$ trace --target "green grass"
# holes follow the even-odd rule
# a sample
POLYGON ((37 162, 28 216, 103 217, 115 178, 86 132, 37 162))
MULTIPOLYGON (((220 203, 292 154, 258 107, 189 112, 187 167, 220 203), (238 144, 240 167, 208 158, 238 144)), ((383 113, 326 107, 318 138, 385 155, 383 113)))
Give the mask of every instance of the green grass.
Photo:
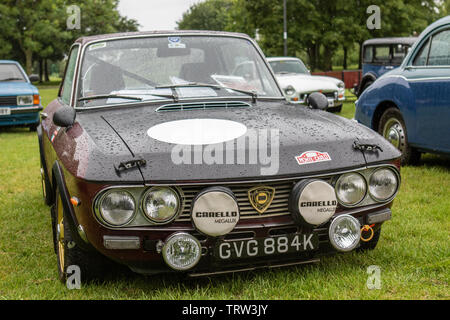
MULTIPOLYGON (((85 285, 81 290, 69 290, 57 280, 56 257, 53 252, 49 208, 44 205, 41 195, 37 136, 26 129, 0 129, 0 290, 0 299, 446 299, 450 298, 449 284, 450 254, 449 245, 450 215, 450 158, 426 155, 420 166, 402 168, 402 187, 393 207, 393 219, 384 225, 380 242, 376 250, 368 253, 341 254, 325 258, 316 264, 265 271, 260 271, 198 279, 186 279, 172 275, 145 277, 125 271, 118 271, 108 277, 104 282, 85 285), (382 286, 380 290, 369 290, 366 286, 367 277, 366 270, 369 265, 380 265, 382 286)), ((44 104, 52 100, 57 91, 56 87, 45 87, 40 90, 44 104)), ((345 103, 342 114, 348 117, 353 117, 354 107, 353 103, 345 103)))

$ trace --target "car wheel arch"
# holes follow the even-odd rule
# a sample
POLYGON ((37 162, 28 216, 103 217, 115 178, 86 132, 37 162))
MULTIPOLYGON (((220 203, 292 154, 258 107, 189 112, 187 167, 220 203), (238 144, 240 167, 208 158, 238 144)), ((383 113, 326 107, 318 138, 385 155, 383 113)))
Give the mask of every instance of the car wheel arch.
POLYGON ((358 96, 360 96, 366 88, 365 87, 368 82, 372 82, 372 83, 376 81, 377 77, 373 74, 371 73, 367 73, 362 77, 358 90, 358 96))
POLYGON ((379 123, 381 119, 382 116, 387 109, 391 108, 395 108, 399 110, 398 105, 393 102, 388 100, 380 103, 379 103, 374 112, 372 119, 372 129, 378 132, 379 127, 379 123))
POLYGON ((39 152, 40 156, 41 168, 43 170, 45 187, 46 189, 44 197, 45 203, 50 206, 54 204, 54 185, 55 187, 53 176, 50 180, 49 172, 47 166, 44 149, 42 125, 40 123, 36 128, 38 139, 39 152))
POLYGON ((87 243, 80 235, 78 229, 79 224, 72 204, 70 200, 70 195, 65 182, 64 175, 62 168, 58 161, 55 161, 52 168, 52 182, 54 193, 53 197, 54 201, 53 205, 55 205, 57 195, 55 190, 59 190, 62 202, 63 210, 67 212, 67 216, 70 218, 66 221, 74 238, 75 243, 81 248, 86 251, 93 251, 93 248, 90 243, 87 243))

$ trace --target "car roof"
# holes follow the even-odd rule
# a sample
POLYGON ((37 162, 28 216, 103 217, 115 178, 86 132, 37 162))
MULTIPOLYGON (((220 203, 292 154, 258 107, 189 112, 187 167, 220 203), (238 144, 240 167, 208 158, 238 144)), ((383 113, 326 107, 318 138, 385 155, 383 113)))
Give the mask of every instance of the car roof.
POLYGON ((267 60, 269 61, 273 61, 290 60, 301 60, 301 59, 294 57, 267 57, 267 60))
POLYGON ((195 30, 159 30, 157 31, 131 32, 119 33, 103 34, 90 36, 86 36, 78 38, 75 42, 84 45, 93 41, 103 40, 108 40, 132 37, 139 37, 163 35, 169 35, 167 36, 176 35, 200 35, 223 36, 231 36, 251 39, 248 35, 241 33, 227 32, 217 31, 195 30))
POLYGON ((13 63, 16 64, 20 64, 16 61, 10 60, 0 60, 0 64, 9 64, 13 63))
POLYGON ((420 38, 421 38, 436 28, 443 26, 447 24, 450 24, 450 15, 445 17, 444 17, 436 21, 430 25, 421 33, 420 38))
POLYGON ((392 37, 388 38, 377 38, 366 40, 363 44, 363 46, 370 45, 394 44, 408 44, 412 45, 413 44, 417 41, 418 37, 392 37))

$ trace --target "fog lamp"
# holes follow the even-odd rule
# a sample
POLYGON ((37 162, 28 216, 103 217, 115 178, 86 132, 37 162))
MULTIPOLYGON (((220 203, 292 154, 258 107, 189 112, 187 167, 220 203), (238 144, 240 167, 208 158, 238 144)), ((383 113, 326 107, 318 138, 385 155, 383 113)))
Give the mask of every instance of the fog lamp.
POLYGON ((336 250, 343 252, 347 252, 353 250, 358 244, 360 240, 361 228, 360 224, 358 220, 352 216, 348 215, 341 215, 333 220, 329 228, 329 238, 331 243, 336 250))
POLYGON ((162 249, 162 252, 164 260, 168 266, 175 270, 184 271, 192 268, 199 262, 201 255, 201 246, 199 241, 194 237, 189 234, 185 233, 175 233, 168 238, 165 243, 162 249))

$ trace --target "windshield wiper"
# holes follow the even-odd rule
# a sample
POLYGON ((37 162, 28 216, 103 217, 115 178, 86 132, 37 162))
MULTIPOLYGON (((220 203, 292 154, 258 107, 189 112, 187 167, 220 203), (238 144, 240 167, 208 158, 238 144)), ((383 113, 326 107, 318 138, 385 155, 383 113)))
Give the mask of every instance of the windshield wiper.
MULTIPOLYGON (((107 94, 103 95, 97 95, 82 97, 77 100, 80 101, 93 100, 104 99, 115 98, 132 100, 143 101, 144 99, 140 97, 123 95, 109 94, 110 95, 107 94)), ((159 97, 172 99, 176 100, 176 96, 172 95, 157 94, 149 93, 147 94, 143 94, 145 95, 149 95, 159 97)))
POLYGON ((142 101, 143 99, 139 97, 122 95, 116 95, 113 94, 109 95, 97 95, 82 97, 77 100, 79 101, 94 100, 103 99, 116 98, 125 99, 142 101))
POLYGON ((156 85, 155 89, 171 89, 173 90, 177 88, 201 87, 207 87, 212 88, 217 90, 224 89, 228 89, 237 92, 249 95, 252 97, 252 103, 256 103, 257 96, 257 92, 255 91, 250 91, 238 89, 233 88, 219 85, 203 83, 193 82, 189 82, 191 83, 167 85, 157 86, 156 85))
POLYGON ((0 81, 4 82, 2 81, 10 81, 19 80, 23 80, 25 79, 14 77, 10 77, 12 78, 0 79, 0 81))

